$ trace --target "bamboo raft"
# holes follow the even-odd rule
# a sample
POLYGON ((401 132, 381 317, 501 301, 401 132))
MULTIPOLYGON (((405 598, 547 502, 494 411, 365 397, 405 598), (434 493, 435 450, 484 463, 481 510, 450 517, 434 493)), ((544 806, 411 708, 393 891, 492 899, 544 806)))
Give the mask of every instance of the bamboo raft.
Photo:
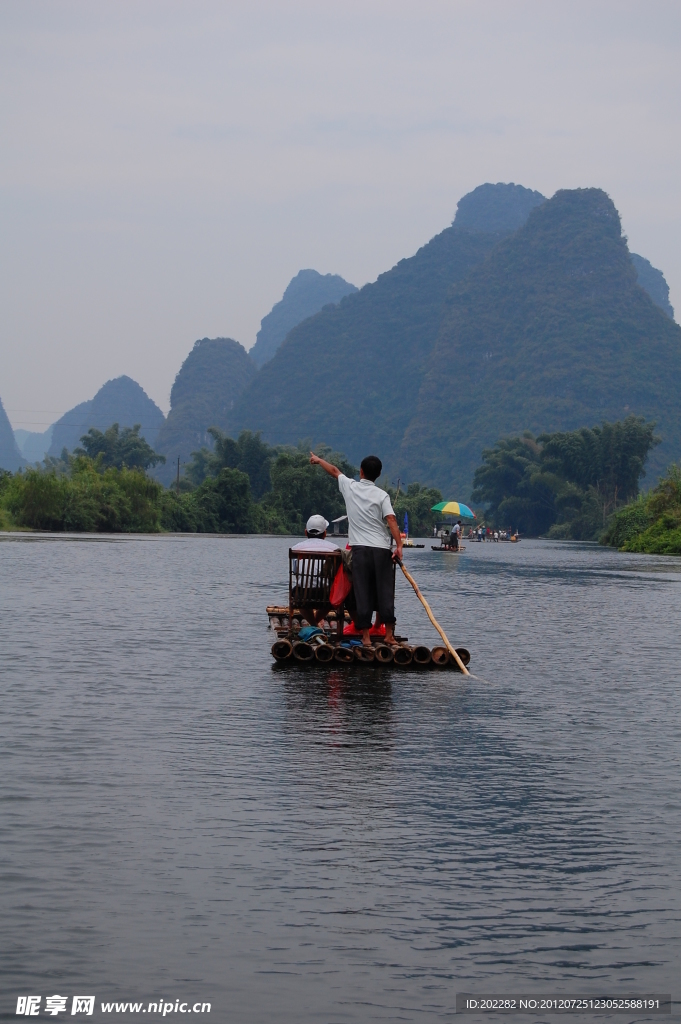
MULTIPOLYGON (((266 609, 270 628, 278 635, 270 650, 277 663, 301 664, 330 663, 406 667, 461 670, 451 652, 444 646, 409 645, 407 637, 396 635, 396 645, 388 646, 381 635, 371 636, 372 647, 363 646, 356 631, 346 632, 353 622, 343 600, 334 607, 331 603, 331 587, 342 562, 342 552, 298 552, 292 549, 289 553, 289 605, 269 605, 266 609), (308 639, 300 639, 300 631, 309 626, 317 627, 318 633, 308 639)), ((456 652, 465 667, 470 661, 470 654, 464 647, 456 647, 456 652)))

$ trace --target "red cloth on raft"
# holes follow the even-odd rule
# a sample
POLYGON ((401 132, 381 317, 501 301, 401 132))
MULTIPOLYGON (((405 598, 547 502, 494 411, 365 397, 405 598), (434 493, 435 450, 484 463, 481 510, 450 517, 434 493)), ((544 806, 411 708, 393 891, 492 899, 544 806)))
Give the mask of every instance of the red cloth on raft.
MULTIPOLYGON (((343 632, 343 636, 359 637, 363 634, 356 627, 353 621, 349 623, 345 625, 343 632)), ((381 637, 385 636, 386 630, 386 626, 382 624, 379 626, 373 625, 370 629, 370 636, 376 636, 381 637)))

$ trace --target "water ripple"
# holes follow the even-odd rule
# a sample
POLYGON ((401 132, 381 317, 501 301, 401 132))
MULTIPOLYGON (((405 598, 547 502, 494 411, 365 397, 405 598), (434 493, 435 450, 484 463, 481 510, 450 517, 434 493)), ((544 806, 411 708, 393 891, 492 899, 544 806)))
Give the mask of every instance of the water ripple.
MULTIPOLYGON (((472 545, 463 556, 408 551, 409 564, 448 634, 472 650, 474 678, 399 670, 274 667, 263 605, 285 596, 286 538, 61 538, 33 535, 0 539, 0 632, 2 667, 0 867, 3 1016, 13 1016, 17 993, 91 990, 101 999, 207 998, 217 1021, 292 1022, 451 1019, 456 991, 673 992, 680 949, 679 798, 681 563, 672 559, 617 554, 594 546, 542 542, 472 545)), ((436 640, 409 586, 398 579, 399 626, 413 639, 436 640)))

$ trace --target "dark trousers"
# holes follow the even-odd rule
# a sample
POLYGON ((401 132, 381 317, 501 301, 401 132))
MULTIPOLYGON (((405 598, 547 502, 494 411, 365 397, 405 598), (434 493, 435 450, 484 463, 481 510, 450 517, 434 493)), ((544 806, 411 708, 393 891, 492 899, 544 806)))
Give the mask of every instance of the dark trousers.
POLYGON ((365 629, 371 626, 373 610, 376 610, 381 621, 387 625, 395 625, 394 604, 395 566, 390 550, 365 546, 352 546, 352 574, 355 609, 353 620, 358 629, 365 629))

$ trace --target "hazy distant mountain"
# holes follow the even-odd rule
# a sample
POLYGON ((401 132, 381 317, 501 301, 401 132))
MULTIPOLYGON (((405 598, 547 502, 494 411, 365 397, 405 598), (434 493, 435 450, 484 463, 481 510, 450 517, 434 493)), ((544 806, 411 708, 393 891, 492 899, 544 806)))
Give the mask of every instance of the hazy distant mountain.
POLYGON ((13 472, 25 465, 25 463, 18 446, 9 420, 6 413, 0 398, 0 469, 4 469, 13 472))
POLYGON ((42 462, 50 447, 53 431, 53 424, 45 432, 34 432, 19 428, 14 431, 14 435, 22 455, 30 465, 38 462, 42 462))
POLYGON ((52 426, 52 439, 47 455, 58 457, 64 448, 70 451, 79 446, 82 434, 87 432, 83 427, 88 417, 92 404, 92 399, 80 404, 68 411, 57 421, 52 426))
POLYGON ((477 187, 459 201, 455 218, 453 224, 459 228, 479 232, 495 233, 515 231, 524 224, 533 208, 545 202, 546 198, 540 193, 513 183, 486 183, 477 187))
POLYGON ((674 311, 669 301, 669 288, 662 272, 654 267, 647 259, 631 252, 631 260, 636 270, 639 285, 645 289, 655 304, 661 309, 673 320, 674 316, 674 311))
POLYGON ((212 447, 212 440, 206 433, 211 425, 227 431, 231 428, 234 405, 240 394, 257 373, 255 365, 242 345, 234 340, 225 338, 210 339, 205 338, 196 342, 177 375, 171 391, 171 408, 167 419, 156 440, 156 450, 167 457, 167 465, 155 467, 154 476, 168 484, 177 473, 177 457, 183 464, 190 461, 192 452, 206 445, 212 447))
POLYGON ((453 283, 466 277, 489 253, 521 215, 525 215, 544 197, 520 185, 483 185, 461 199, 453 225, 360 291, 344 297, 336 307, 324 310, 291 330, 271 361, 264 365, 238 401, 234 416, 235 427, 262 430, 268 442, 293 443, 305 438, 330 443, 356 463, 369 452, 380 454, 391 471, 413 413, 428 358, 437 338, 446 296, 453 283))
POLYGON ((572 429, 622 419, 631 413, 655 420, 663 442, 650 458, 649 480, 681 455, 681 329, 666 316, 639 286, 615 206, 603 191, 596 189, 561 190, 531 213, 525 225, 497 245, 489 258, 451 289, 437 343, 431 352, 412 418, 403 440, 398 465, 407 477, 437 482, 449 495, 466 497, 483 448, 504 436, 517 435, 527 428, 535 433, 572 429))
POLYGON ((270 360, 290 330, 299 323, 318 312, 329 303, 338 303, 344 296, 357 291, 357 288, 338 275, 327 274, 323 276, 313 269, 303 269, 293 278, 287 287, 282 298, 262 320, 255 344, 250 350, 249 354, 258 367, 270 360))
POLYGON ((141 423, 141 434, 153 448, 159 431, 165 420, 163 413, 136 382, 127 376, 122 376, 105 383, 92 400, 82 403, 70 410, 53 425, 53 433, 48 455, 58 457, 65 446, 69 452, 80 445, 80 438, 92 427, 104 431, 117 421, 121 429, 141 423))

